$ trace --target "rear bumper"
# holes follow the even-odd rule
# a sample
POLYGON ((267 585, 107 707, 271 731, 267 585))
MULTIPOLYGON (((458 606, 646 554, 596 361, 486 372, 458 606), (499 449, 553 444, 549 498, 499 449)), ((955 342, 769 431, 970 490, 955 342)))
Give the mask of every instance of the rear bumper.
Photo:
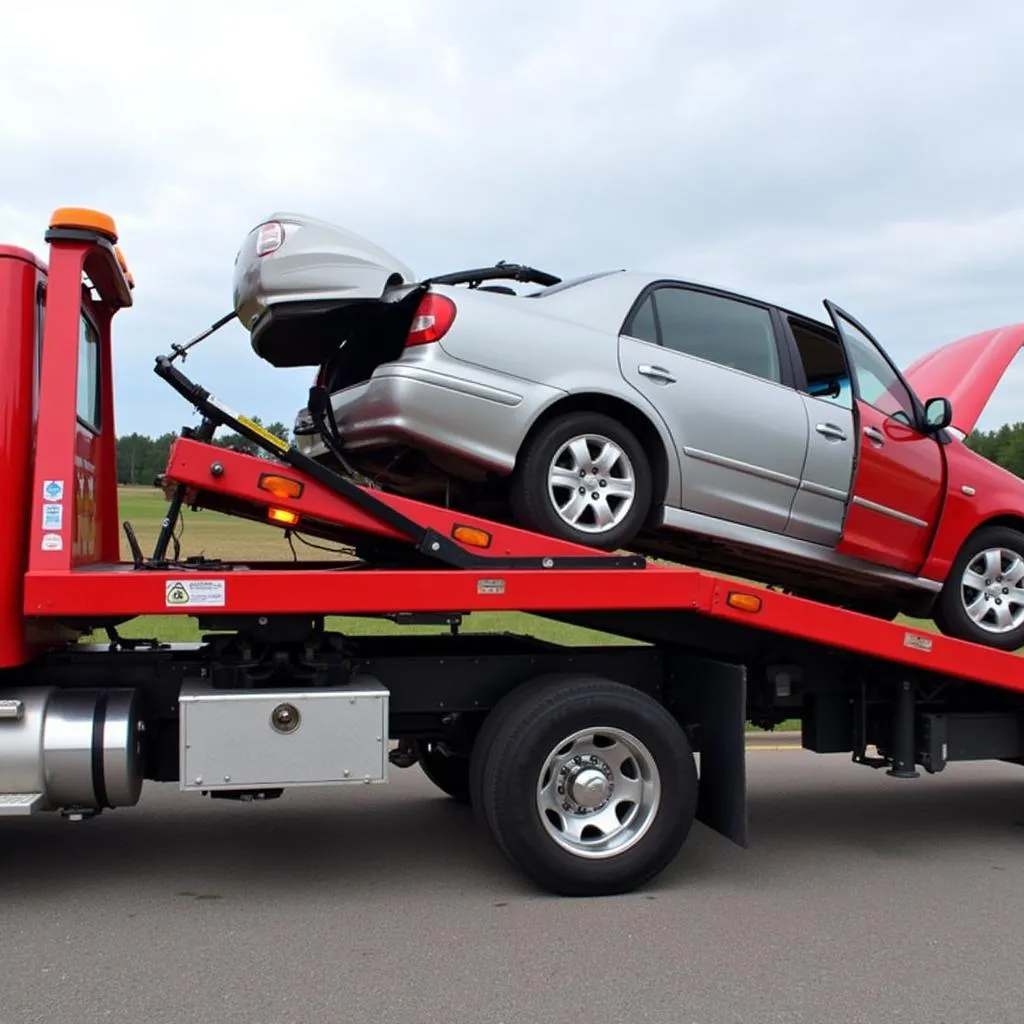
MULTIPOLYGON (((511 473, 521 441, 539 412, 563 392, 528 381, 514 381, 517 390, 509 389, 510 380, 502 376, 499 382, 487 379, 500 376, 484 370, 472 379, 418 366, 397 363, 381 366, 368 381, 336 393, 331 397, 335 420, 347 451, 353 452, 404 446, 430 451, 443 452, 501 474, 511 473)), ((297 435, 296 443, 300 450, 313 457, 326 453, 320 435, 297 435)))

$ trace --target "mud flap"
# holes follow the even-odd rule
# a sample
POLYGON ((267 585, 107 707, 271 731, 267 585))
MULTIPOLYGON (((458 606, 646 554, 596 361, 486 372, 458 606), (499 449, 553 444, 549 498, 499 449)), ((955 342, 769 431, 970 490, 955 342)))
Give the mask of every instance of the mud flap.
POLYGON ((694 746, 700 756, 699 772, 700 786, 696 818, 701 822, 742 847, 748 846, 748 825, 745 764, 746 673, 743 666, 680 652, 671 652, 667 654, 669 666, 665 697, 667 706, 686 724, 693 726, 694 746))

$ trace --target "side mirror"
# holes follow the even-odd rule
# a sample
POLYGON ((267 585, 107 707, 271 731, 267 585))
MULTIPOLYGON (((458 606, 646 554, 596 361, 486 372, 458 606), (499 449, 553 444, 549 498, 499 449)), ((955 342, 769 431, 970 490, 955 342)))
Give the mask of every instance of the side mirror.
POLYGON ((925 424, 929 432, 937 432, 946 428, 951 424, 953 411, 951 403, 946 397, 936 397, 928 400, 925 405, 924 412, 925 424))

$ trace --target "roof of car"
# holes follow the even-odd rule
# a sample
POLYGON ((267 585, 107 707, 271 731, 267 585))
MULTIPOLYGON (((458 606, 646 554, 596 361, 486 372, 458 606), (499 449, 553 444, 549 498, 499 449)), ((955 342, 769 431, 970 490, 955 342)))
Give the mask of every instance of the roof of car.
POLYGON ((545 297, 567 292, 578 287, 608 285, 612 276, 619 283, 631 285, 636 295, 650 285, 659 283, 679 285, 704 289, 722 296, 755 303, 777 309, 781 313, 832 331, 834 327, 827 321, 785 307, 777 303, 728 288, 716 283, 665 273, 649 271, 620 269, 597 272, 566 279, 558 284, 534 293, 534 297, 545 297))

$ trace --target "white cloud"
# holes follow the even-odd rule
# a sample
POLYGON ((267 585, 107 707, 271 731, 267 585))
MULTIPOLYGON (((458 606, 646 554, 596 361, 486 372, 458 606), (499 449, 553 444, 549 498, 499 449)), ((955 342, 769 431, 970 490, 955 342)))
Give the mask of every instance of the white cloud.
MULTIPOLYGON (((1024 319, 1024 207, 1018 195, 1024 169, 1019 50, 1024 14, 1004 3, 842 2, 566 2, 543 9, 449 2, 292 0, 288 3, 117 2, 48 3, 5 10, 0 61, 0 238, 37 249, 51 208, 66 204, 93 205, 115 214, 138 285, 136 308, 118 317, 118 420, 122 429, 156 432, 187 422, 189 411, 150 372, 152 355, 200 329, 228 308, 233 255, 246 230, 272 209, 301 210, 343 223, 379 242, 423 274, 509 257, 568 274, 608 266, 644 266, 720 282, 818 313, 825 294, 857 313, 905 363, 925 347, 986 327, 1024 319)), ((288 421, 304 400, 309 372, 282 373, 257 363, 237 326, 198 351, 189 371, 235 406, 288 421)), ((1010 391, 993 403, 984 423, 1017 417, 1010 391)))

